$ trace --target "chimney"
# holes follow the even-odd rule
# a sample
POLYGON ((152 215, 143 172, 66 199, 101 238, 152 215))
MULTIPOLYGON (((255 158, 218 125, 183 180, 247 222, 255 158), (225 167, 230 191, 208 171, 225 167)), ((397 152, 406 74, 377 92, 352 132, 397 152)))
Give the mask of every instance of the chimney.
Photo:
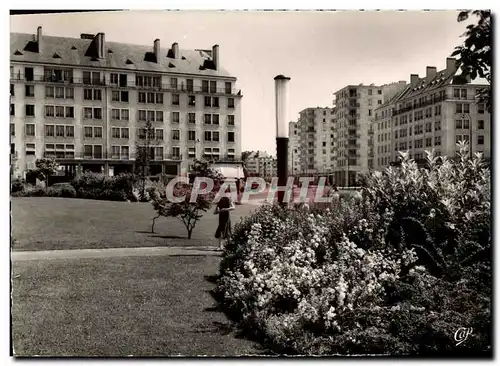
POLYGON ((213 46, 212 51, 212 59, 215 66, 215 70, 219 70, 219 44, 218 46, 217 44, 213 46))
POLYGON ((173 56, 174 59, 178 59, 179 57, 179 47, 177 42, 176 42, 172 44, 172 48, 173 56))
POLYGON ((41 53, 42 51, 43 45, 42 32, 42 28, 40 25, 37 29, 37 34, 36 41, 38 45, 38 53, 41 53))
POLYGON ((160 63, 161 56, 160 47, 160 41, 159 39, 155 39, 154 44, 154 52, 156 60, 156 63, 160 63))
POLYGON ((450 57, 446 59, 446 68, 447 70, 451 70, 456 69, 456 65, 457 61, 455 58, 453 58, 450 57))
POLYGON ((97 57, 100 58, 104 58, 105 56, 105 34, 101 32, 96 35, 96 39, 97 57))
POLYGON ((411 74, 410 77, 410 83, 412 87, 413 85, 413 87, 417 85, 419 81, 419 75, 417 74, 411 74))
POLYGON ((435 67, 427 66, 426 69, 426 78, 434 78, 437 74, 437 68, 435 67))

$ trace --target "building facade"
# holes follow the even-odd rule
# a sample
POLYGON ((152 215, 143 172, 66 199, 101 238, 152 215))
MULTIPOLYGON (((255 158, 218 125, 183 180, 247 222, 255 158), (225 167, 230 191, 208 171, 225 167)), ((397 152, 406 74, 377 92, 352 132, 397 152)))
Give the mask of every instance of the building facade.
POLYGON ((300 157, 299 150, 300 152, 299 135, 299 130, 298 123, 293 121, 289 123, 289 137, 288 160, 288 174, 294 176, 300 174, 300 157))
POLYGON ((333 173, 334 162, 333 159, 334 147, 333 124, 333 109, 329 107, 310 107, 299 112, 299 118, 296 125, 298 130, 297 151, 299 159, 299 175, 328 175, 333 173))
POLYGON ((251 152, 246 161, 246 167, 248 172, 256 176, 259 176, 267 179, 268 178, 277 177, 277 162, 275 158, 266 152, 262 151, 251 152))
POLYGON ((407 84, 403 81, 380 86, 373 85, 349 85, 334 93, 335 97, 334 103, 336 107, 334 123, 334 133, 336 146, 336 160, 334 178, 335 183, 339 186, 350 186, 355 185, 361 175, 369 171, 372 158, 370 146, 370 126, 376 109, 383 105, 385 99, 389 99, 407 84))
POLYGON ((215 45, 211 50, 181 50, 176 42, 169 48, 162 48, 158 38, 149 46, 133 45, 106 41, 103 32, 96 35, 82 34, 80 38, 54 37, 44 35, 40 26, 35 34, 11 33, 10 68, 10 104, 11 158, 14 174, 23 177, 26 171, 33 168, 37 158, 54 156, 69 177, 82 170, 103 172, 110 175, 133 171, 136 164, 136 147, 150 140, 151 174, 185 175, 193 159, 203 157, 212 160, 232 160, 241 157, 241 91, 236 89, 236 79, 220 66, 219 46, 215 45), (145 124, 151 122, 150 139, 146 139, 145 124))
POLYGON ((374 170, 383 170, 398 160, 400 151, 408 151, 411 158, 419 162, 425 160, 425 152, 434 149, 437 154, 455 158, 458 148, 456 144, 460 141, 468 141, 473 152, 482 152, 486 158, 491 158, 491 117, 483 104, 477 104, 475 100, 476 89, 489 86, 477 84, 454 84, 454 78, 458 71, 454 58, 447 58, 446 68, 440 71, 435 67, 427 66, 425 78, 415 74, 410 76, 410 84, 376 110, 373 122, 374 170))

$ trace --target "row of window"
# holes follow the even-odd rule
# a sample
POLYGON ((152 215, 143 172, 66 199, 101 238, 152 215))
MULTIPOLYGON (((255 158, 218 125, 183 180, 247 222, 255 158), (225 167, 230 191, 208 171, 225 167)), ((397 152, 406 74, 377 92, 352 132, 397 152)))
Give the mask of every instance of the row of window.
MULTIPOLYGON (((74 110, 74 106, 63 106, 45 105, 45 117, 68 118, 75 118, 74 110)), ((164 122, 164 111, 144 110, 138 110, 138 121, 164 122)), ((103 112, 101 107, 83 107, 83 119, 103 119, 103 112)), ((111 120, 129 120, 129 109, 111 109, 111 120)), ((210 124, 219 125, 219 114, 204 114, 204 124, 210 124)), ((30 117, 35 117, 35 105, 29 105, 25 105, 25 116, 30 117)), ((196 124, 196 113, 190 111, 187 115, 188 124, 196 124)), ((171 112, 171 123, 180 123, 180 112, 171 112)), ((234 115, 227 115, 227 126, 234 126, 235 122, 234 115)), ((10 104, 10 115, 15 116, 15 104, 10 104)))
MULTIPOLYGON (((45 144, 45 156, 53 156, 57 158, 75 158, 75 144, 45 144)), ((103 145, 83 145, 83 156, 90 158, 103 158, 103 145)), ((130 147, 126 145, 112 145, 110 150, 112 158, 130 159, 130 147)), ((204 158, 218 158, 220 155, 220 148, 204 148, 204 158)), ((152 157, 163 159, 164 155, 164 147, 160 146, 158 147, 151 147, 152 157)), ((26 155, 35 155, 36 147, 34 143, 28 143, 25 145, 26 151, 26 155)), ((181 157, 181 148, 175 146, 171 148, 173 158, 174 157, 181 157)), ((188 147, 188 157, 194 158, 196 154, 196 147, 188 147)), ((227 150, 228 157, 234 157, 235 149, 231 148, 227 150)), ((11 144, 11 154, 15 154, 15 144, 11 144)))
MULTIPOLYGON (((75 126, 69 125, 45 125, 45 137, 74 137, 75 126)), ((103 127, 99 126, 84 126, 84 138, 103 138, 103 127)), ((129 139, 129 128, 121 127, 113 127, 111 130, 111 138, 129 139)), ((220 142, 220 131, 204 131, 204 141, 209 142, 220 142)), ((159 140, 164 140, 164 130, 158 128, 151 131, 149 138, 159 140)), ((36 136, 35 124, 25 124, 25 132, 26 136, 36 136)), ((180 141, 180 130, 172 130, 172 140, 176 141, 180 141)), ((192 130, 188 130, 188 141, 196 141, 196 131, 192 130)), ((146 139, 146 129, 138 129, 138 139, 146 139)), ((227 132, 227 142, 235 142, 235 136, 234 132, 227 132)), ((15 125, 10 123, 10 131, 11 135, 15 136, 15 125)))
MULTIPOLYGON (((72 69, 66 68, 44 67, 44 80, 55 82, 73 82, 74 75, 72 69)), ((139 87, 158 88, 162 86, 161 80, 161 76, 153 75, 136 75, 135 81, 135 85, 139 87)), ((82 71, 83 83, 89 85, 106 85, 104 73, 97 71, 82 71)), ((194 79, 186 79, 186 84, 185 88, 183 84, 179 85, 178 77, 171 77, 169 83, 170 89, 186 89, 188 91, 194 91, 194 79)), ((120 87, 125 87, 129 86, 127 74, 110 73, 110 84, 120 87)), ((217 93, 219 89, 217 88, 218 84, 216 80, 202 80, 201 92, 210 93, 217 93)), ((24 77, 26 81, 35 81, 34 67, 24 67, 24 77)), ((232 82, 224 82, 224 94, 232 94, 232 82)), ((11 78, 15 78, 14 71, 14 67, 10 66, 11 78)))

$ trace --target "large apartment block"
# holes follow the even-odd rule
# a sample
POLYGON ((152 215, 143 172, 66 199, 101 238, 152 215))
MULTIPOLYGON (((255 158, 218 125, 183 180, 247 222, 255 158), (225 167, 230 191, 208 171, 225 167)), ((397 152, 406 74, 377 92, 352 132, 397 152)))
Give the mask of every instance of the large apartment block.
POLYGON ((299 127, 297 122, 289 122, 289 136, 288 159, 288 172, 289 176, 294 176, 300 174, 300 156, 299 152, 300 148, 299 141, 299 127))
POLYGON ((298 138, 296 149, 299 157, 300 170, 297 174, 329 174, 333 173, 333 159, 334 147, 333 124, 333 109, 328 107, 310 107, 299 112, 299 118, 297 122, 298 138))
POLYGON ((448 57, 445 69, 440 71, 435 67, 427 66, 425 78, 415 74, 410 76, 410 84, 404 89, 374 111, 373 130, 374 169, 382 170, 398 160, 399 151, 409 151, 409 155, 417 161, 425 160, 425 150, 435 150, 437 154, 452 157, 456 157, 457 147, 456 143, 460 141, 469 141, 473 152, 482 152, 486 158, 491 158, 491 129, 490 116, 483 104, 477 104, 475 98, 477 88, 484 88, 489 86, 468 83, 464 85, 453 83, 457 70, 455 59, 448 57))
POLYGON ((271 178, 276 176, 277 172, 277 162, 275 158, 266 152, 262 151, 251 152, 247 158, 246 165, 248 172, 261 177, 266 178, 271 178))
POLYGON ((23 176, 26 170, 34 168, 35 160, 42 157, 54 157, 70 176, 79 170, 89 170, 114 174, 134 170, 137 145, 141 145, 146 139, 145 126, 147 121, 151 122, 154 132, 150 131, 152 161, 150 168, 151 174, 185 175, 193 158, 205 158, 212 160, 231 160, 241 156, 241 92, 236 89, 236 79, 221 67, 218 44, 210 50, 181 50, 176 42, 169 48, 162 48, 158 38, 149 46, 107 42, 103 33, 95 35, 83 34, 78 38, 44 36, 40 26, 35 34, 11 33, 10 66, 10 104, 11 158, 16 176, 23 176))
POLYGON ((370 122, 375 114, 375 110, 383 105, 384 101, 390 98, 407 85, 404 81, 380 86, 373 85, 349 85, 334 93, 335 97, 334 103, 335 107, 334 133, 336 145, 336 161, 334 177, 335 183, 340 186, 352 186, 359 180, 359 176, 368 172, 372 157, 372 151, 369 145, 370 135, 370 122))

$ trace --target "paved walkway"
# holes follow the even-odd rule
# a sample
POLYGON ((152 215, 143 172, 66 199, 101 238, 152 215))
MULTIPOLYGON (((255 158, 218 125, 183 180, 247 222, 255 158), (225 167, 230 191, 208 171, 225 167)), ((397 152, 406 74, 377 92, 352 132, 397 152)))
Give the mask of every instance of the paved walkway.
POLYGON ((16 261, 44 260, 57 259, 111 258, 122 257, 158 256, 221 256, 222 252, 218 251, 216 247, 198 247, 148 247, 126 248, 94 249, 53 250, 45 251, 15 251, 11 252, 11 260, 16 261))

